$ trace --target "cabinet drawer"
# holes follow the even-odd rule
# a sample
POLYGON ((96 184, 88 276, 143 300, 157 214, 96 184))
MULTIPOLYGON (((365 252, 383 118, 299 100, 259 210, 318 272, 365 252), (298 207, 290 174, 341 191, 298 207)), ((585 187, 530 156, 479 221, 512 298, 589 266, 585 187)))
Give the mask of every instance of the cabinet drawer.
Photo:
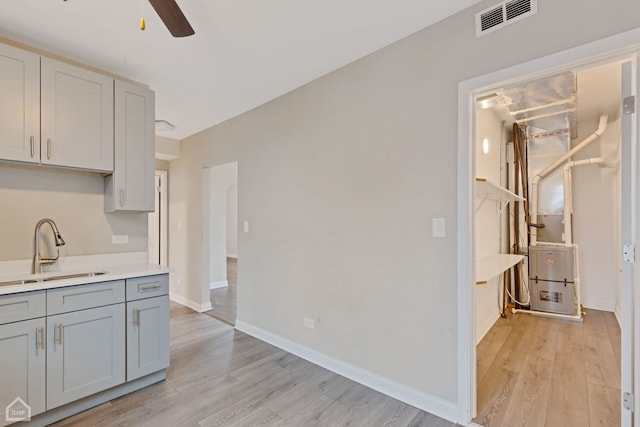
POLYGON ((47 290, 47 313, 50 315, 80 310, 124 302, 125 290, 125 280, 112 281, 74 286, 60 288, 47 290))
POLYGON ((8 323, 46 316, 46 295, 44 290, 40 291, 36 291, 14 294, 0 296, 0 324, 8 323))
POLYGON ((126 295, 127 301, 142 299, 147 298, 164 295, 167 295, 169 290, 169 285, 168 274, 163 274, 161 275, 148 276, 129 279, 126 280, 126 295))

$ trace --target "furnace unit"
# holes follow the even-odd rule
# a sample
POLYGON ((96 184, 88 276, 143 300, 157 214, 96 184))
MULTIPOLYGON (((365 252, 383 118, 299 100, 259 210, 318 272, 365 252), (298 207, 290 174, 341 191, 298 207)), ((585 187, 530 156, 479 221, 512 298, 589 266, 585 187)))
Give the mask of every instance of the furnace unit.
POLYGON ((575 293, 574 248, 563 246, 530 246, 529 251, 529 282, 532 310, 571 315, 575 314, 575 293))

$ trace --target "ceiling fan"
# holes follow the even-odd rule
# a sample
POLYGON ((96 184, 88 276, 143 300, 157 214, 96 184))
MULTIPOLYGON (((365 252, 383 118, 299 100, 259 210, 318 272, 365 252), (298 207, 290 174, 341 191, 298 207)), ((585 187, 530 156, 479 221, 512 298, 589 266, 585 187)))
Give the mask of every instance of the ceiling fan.
MULTIPOLYGON (((175 0, 149 0, 149 2, 152 6, 169 31, 174 37, 185 37, 195 34, 195 32, 179 7, 175 0)), ((140 22, 140 29, 144 31, 145 27, 144 17, 142 18, 140 22)))
POLYGON ((195 32, 179 7, 175 0, 148 0, 169 31, 174 37, 185 37, 195 34, 195 32))

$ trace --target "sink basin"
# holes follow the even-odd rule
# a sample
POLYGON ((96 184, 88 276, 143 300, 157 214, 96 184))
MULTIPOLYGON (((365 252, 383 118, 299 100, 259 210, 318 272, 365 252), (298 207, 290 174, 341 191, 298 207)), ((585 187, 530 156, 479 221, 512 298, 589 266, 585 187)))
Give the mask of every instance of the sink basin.
POLYGON ((20 285, 23 284, 35 283, 39 282, 39 280, 25 279, 21 280, 16 280, 0 282, 0 286, 20 285))
POLYGON ((43 278, 25 279, 21 279, 6 281, 0 281, 0 286, 4 286, 17 285, 37 283, 58 280, 59 280, 88 277, 99 276, 107 273, 104 271, 98 271, 94 272, 76 273, 62 274, 43 278))
POLYGON ((97 272, 79 273, 53 276, 42 279, 42 281, 48 281, 68 279, 97 276, 106 274, 106 272, 100 271, 97 272))

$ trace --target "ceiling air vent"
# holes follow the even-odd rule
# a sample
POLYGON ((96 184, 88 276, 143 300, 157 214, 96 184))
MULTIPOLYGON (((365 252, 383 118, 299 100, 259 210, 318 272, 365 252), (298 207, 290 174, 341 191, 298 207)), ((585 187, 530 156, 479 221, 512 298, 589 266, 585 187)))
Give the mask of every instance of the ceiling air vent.
POLYGON ((537 0, 509 0, 493 6, 476 14, 476 32, 477 38, 481 36, 506 26, 537 13, 537 0))

